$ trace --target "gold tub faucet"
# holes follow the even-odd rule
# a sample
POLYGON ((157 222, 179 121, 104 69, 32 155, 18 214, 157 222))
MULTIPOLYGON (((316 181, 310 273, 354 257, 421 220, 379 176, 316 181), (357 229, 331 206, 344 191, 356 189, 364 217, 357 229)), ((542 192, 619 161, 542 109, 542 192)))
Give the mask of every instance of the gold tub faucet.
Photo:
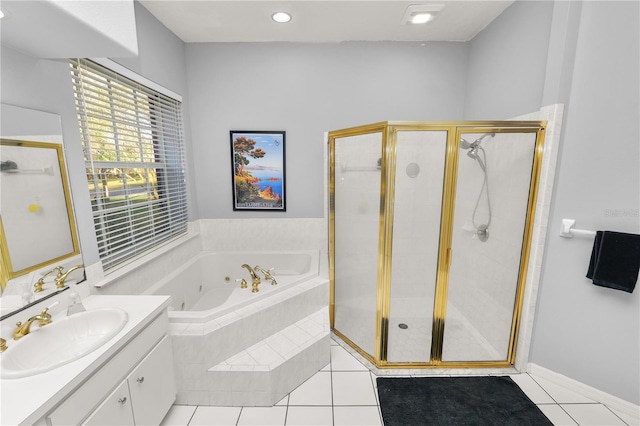
POLYGON ((258 285, 259 285, 261 281, 260 279, 252 268, 247 264, 244 264, 240 267, 247 269, 249 272, 251 276, 252 280, 252 292, 256 294, 259 290, 258 289, 258 285))
POLYGON ((56 285, 57 288, 64 288, 65 284, 65 281, 71 272, 84 267, 83 265, 76 265, 63 274, 58 275, 55 279, 54 281, 56 285))
POLYGON ((23 324, 21 322, 17 322, 16 325, 17 326, 13 333, 13 339, 18 340, 30 333, 30 328, 33 322, 37 320, 39 327, 43 327, 48 324, 52 322, 51 315, 48 313, 49 307, 47 307, 38 315, 34 316, 30 318, 23 324))

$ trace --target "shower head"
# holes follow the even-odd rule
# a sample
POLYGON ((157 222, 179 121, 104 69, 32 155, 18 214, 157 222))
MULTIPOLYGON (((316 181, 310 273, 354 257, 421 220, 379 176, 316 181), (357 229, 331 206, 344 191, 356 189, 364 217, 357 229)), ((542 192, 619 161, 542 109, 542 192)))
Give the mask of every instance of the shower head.
POLYGON ((478 150, 484 138, 489 137, 494 137, 496 133, 485 133, 471 143, 461 137, 460 144, 460 148, 470 150, 467 152, 467 156, 473 159, 478 159, 478 150))

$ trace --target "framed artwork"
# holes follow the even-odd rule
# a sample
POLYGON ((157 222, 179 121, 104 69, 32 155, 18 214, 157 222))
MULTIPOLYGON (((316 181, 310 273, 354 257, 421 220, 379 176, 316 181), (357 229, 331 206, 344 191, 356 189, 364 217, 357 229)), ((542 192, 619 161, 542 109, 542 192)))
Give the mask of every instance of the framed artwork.
POLYGON ((233 175, 233 210, 286 211, 285 178, 285 131, 230 131, 232 171, 233 175))

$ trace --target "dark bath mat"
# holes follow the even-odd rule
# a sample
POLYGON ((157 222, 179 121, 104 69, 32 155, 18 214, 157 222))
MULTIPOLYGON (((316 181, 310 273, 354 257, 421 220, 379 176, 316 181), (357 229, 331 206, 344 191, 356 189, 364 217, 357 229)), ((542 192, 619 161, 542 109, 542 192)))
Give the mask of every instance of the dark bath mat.
POLYGON ((510 425, 517 426, 552 426, 551 422, 525 394, 510 377, 477 377, 377 378, 377 385, 384 426, 412 426, 423 425, 446 426, 459 426, 463 425, 486 426, 510 425))

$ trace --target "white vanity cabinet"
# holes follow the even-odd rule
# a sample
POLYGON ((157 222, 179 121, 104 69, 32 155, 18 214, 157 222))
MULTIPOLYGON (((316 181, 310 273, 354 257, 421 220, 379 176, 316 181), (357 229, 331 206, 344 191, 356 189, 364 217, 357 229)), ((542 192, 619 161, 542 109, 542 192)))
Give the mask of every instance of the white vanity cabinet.
POLYGON ((155 348, 102 404, 99 408, 95 410, 84 424, 93 426, 116 425, 156 425, 160 423, 169 408, 174 402, 176 393, 173 375, 173 363, 169 338, 165 337, 155 348))
POLYGON ((107 425, 156 425, 160 423, 175 400, 176 390, 172 348, 170 339, 166 334, 168 320, 166 311, 154 320, 86 381, 45 417, 47 424, 52 426, 77 424, 102 426, 107 425))

